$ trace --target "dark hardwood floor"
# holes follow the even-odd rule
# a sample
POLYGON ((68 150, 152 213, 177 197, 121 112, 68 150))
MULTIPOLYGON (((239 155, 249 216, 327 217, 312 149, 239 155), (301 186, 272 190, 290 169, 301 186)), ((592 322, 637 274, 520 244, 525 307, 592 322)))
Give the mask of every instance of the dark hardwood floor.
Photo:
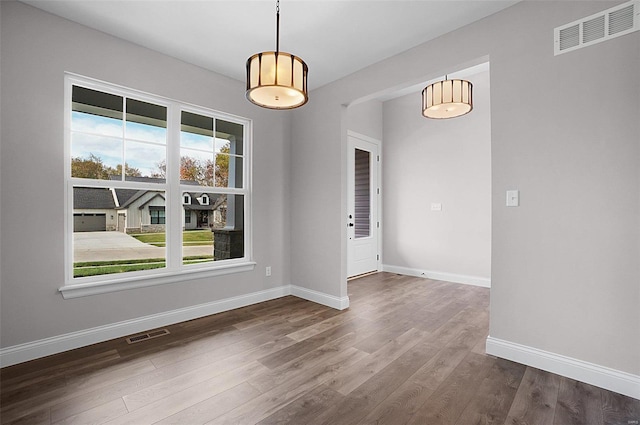
POLYGON ((636 425, 640 419, 640 401, 563 377, 484 354, 484 345, 488 330, 489 290, 482 288, 385 273, 379 273, 348 282, 351 307, 341 312, 291 296, 167 327, 171 334, 129 345, 123 338, 1 369, 1 424, 330 424, 423 424, 636 425))

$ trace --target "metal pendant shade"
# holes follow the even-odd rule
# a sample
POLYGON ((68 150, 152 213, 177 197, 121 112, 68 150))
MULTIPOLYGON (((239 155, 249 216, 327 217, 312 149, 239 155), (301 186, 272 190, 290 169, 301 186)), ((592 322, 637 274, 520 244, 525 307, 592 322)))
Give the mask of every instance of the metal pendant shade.
POLYGON ((467 114, 473 109, 472 96, 472 83, 468 81, 459 79, 449 80, 445 78, 445 80, 434 83, 426 87, 422 93, 422 115, 428 118, 439 119, 452 118, 467 114))
POLYGON ((276 50, 263 52, 252 55, 246 62, 247 74, 246 96, 249 101, 259 106, 271 109, 293 109, 304 105, 308 100, 307 78, 308 68, 305 62, 299 57, 289 53, 279 51, 279 0, 276 4, 276 50))

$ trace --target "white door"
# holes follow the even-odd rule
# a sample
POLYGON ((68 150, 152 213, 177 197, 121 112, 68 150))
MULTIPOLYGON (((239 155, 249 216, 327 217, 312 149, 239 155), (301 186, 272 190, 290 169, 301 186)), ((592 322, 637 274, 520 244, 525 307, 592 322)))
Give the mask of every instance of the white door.
POLYGON ((379 142, 362 136, 355 136, 351 134, 348 137, 348 182, 347 259, 347 275, 350 277, 378 270, 379 250, 378 252, 379 226, 378 210, 379 194, 378 174, 379 162, 379 142))

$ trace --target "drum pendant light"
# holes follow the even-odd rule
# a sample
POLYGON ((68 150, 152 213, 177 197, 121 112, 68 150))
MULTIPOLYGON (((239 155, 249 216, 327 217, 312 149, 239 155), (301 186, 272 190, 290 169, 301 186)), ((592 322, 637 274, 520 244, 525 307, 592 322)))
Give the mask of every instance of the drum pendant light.
POLYGON ((473 109, 472 96, 472 83, 468 81, 459 79, 449 80, 445 75, 445 80, 434 83, 426 87, 422 93, 422 113, 426 118, 441 119, 452 118, 467 114, 473 109))
POLYGON ((246 89, 246 96, 249 101, 259 106, 271 109, 293 109, 304 105, 308 100, 307 79, 308 67, 302 59, 292 54, 279 51, 279 29, 280 13, 279 0, 276 3, 276 51, 268 51, 255 54, 248 59, 246 63, 247 74, 246 89))

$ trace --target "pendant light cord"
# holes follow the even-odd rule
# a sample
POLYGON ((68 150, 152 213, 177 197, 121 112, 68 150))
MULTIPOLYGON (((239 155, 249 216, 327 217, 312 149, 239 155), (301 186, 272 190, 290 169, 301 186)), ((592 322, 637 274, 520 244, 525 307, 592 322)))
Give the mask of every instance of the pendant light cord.
POLYGON ((277 0, 276 5, 276 57, 278 56, 279 50, 279 31, 280 13, 279 0, 277 0))

